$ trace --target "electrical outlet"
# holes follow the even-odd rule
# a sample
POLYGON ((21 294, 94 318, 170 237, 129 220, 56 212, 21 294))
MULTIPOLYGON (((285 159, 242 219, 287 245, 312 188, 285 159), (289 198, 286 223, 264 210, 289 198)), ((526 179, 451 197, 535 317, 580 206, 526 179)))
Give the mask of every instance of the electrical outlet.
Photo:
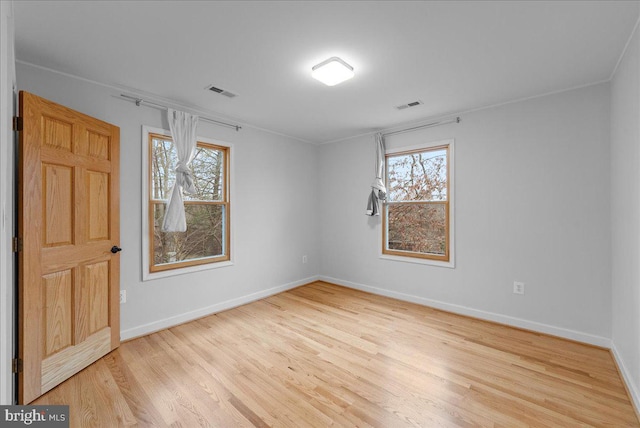
POLYGON ((522 282, 520 282, 514 281, 513 288, 513 293, 516 294, 524 295, 525 293, 525 284, 522 282))
POLYGON ((127 296, 126 295, 126 290, 120 290, 120 304, 122 304, 126 303, 127 296))
POLYGON ((303 255, 302 258, 302 263, 305 264, 308 262, 308 258, 307 255, 303 255))

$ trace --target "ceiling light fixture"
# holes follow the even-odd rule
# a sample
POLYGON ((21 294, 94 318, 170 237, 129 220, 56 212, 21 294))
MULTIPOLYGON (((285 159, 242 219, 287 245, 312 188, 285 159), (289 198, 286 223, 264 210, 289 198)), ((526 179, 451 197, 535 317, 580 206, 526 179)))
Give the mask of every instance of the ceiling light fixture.
POLYGON ((337 57, 332 57, 312 67, 312 77, 320 81, 328 86, 334 86, 353 77, 355 73, 353 68, 343 60, 337 57))

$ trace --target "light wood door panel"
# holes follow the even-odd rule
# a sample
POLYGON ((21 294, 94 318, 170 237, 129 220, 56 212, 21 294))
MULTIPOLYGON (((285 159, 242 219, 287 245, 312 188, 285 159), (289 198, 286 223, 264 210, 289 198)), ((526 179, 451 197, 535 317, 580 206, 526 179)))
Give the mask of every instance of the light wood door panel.
POLYGON ((109 219, 110 215, 109 208, 109 174, 103 172, 87 171, 86 182, 87 180, 88 205, 89 215, 87 216, 88 224, 88 240, 92 241, 101 240, 109 239, 109 219))
POLYGON ((73 134, 73 122, 68 120, 61 120, 43 114, 42 118, 43 128, 43 136, 42 143, 43 145, 52 147, 60 150, 71 151, 73 134))
POLYGON ((92 334, 108 326, 108 314, 109 304, 108 295, 109 273, 109 261, 103 261, 101 262, 84 266, 85 273, 84 277, 85 291, 89 300, 86 306, 88 310, 86 316, 89 322, 88 329, 89 333, 92 334))
POLYGON ((43 185, 44 189, 42 202, 44 209, 44 225, 43 230, 45 246, 69 245, 72 244, 74 215, 73 214, 73 168, 66 166, 43 164, 42 170, 43 176, 43 185))
POLYGON ((111 254, 111 247, 119 244, 119 128, 26 92, 20 92, 20 115, 23 121, 23 129, 20 134, 19 233, 23 246, 19 259, 19 357, 23 362, 18 384, 19 403, 26 404, 117 347, 119 343, 119 254, 111 254))
POLYGON ((73 283, 71 270, 67 270, 46 275, 43 275, 44 300, 45 312, 45 349, 44 356, 47 357, 72 345, 72 340, 73 328, 71 314, 73 283))

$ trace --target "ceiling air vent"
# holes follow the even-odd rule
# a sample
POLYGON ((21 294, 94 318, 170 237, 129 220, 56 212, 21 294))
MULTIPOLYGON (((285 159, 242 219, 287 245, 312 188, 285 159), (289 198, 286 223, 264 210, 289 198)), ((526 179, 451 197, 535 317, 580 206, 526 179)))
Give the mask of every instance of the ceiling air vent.
POLYGON ((233 93, 223 89, 214 86, 214 85, 210 85, 205 88, 211 91, 227 97, 229 98, 233 98, 237 96, 237 95, 233 93))
POLYGON ((408 108, 418 106, 424 104, 422 101, 419 100, 405 104, 397 106, 395 107, 399 110, 407 109, 408 108))

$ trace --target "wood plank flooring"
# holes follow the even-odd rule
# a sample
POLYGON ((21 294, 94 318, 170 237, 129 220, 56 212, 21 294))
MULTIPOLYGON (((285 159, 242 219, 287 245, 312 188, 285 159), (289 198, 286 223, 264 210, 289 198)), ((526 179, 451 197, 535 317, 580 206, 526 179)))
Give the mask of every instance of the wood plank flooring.
POLYGON ((637 418, 611 356, 607 350, 448 313, 321 282, 315 283, 122 344, 122 346, 31 404, 70 404, 71 426, 287 427, 528 427, 640 427, 637 418))

